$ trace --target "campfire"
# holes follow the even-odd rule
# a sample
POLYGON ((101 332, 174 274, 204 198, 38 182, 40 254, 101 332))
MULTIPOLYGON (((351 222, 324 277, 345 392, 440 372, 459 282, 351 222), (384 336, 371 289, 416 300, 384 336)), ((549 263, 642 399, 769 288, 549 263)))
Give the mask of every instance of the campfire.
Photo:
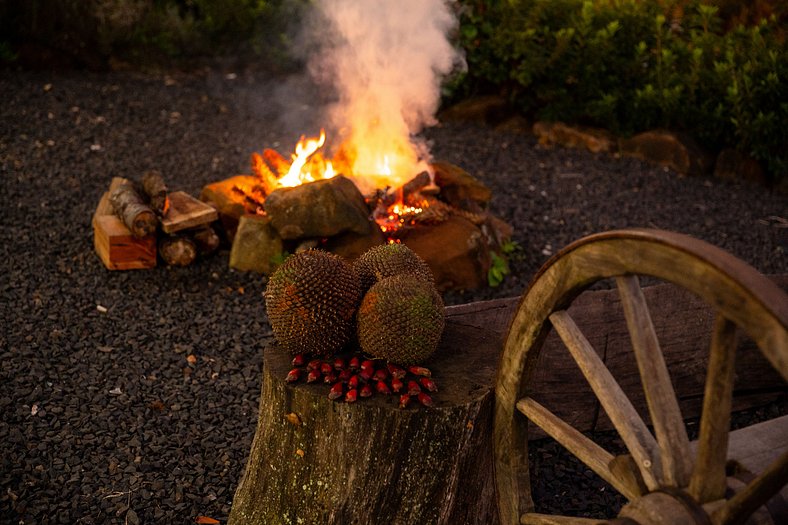
POLYGON ((352 260, 375 244, 404 242, 425 259, 433 270, 440 289, 466 289, 480 287, 486 282, 493 252, 500 254, 502 245, 509 240, 512 229, 486 211, 492 193, 486 186, 457 166, 441 162, 426 163, 411 151, 402 156, 403 148, 370 155, 363 145, 343 142, 332 156, 327 155, 328 138, 322 129, 318 137, 301 137, 289 158, 270 147, 251 154, 251 174, 238 176, 206 186, 200 198, 217 209, 232 246, 230 265, 238 269, 271 273, 284 256, 310 248, 322 248, 352 260))
POLYGON ((251 154, 251 169, 259 181, 259 185, 239 186, 235 190, 256 206, 257 213, 265 214, 264 197, 281 188, 291 188, 321 180, 331 179, 339 174, 347 176, 360 190, 368 189, 363 199, 372 210, 372 217, 389 242, 399 242, 400 232, 421 224, 444 220, 451 210, 436 196, 440 191, 434 180, 434 172, 422 171, 414 177, 409 177, 404 173, 396 173, 391 167, 404 164, 391 159, 397 159, 396 154, 381 154, 373 166, 372 173, 358 172, 354 162, 355 156, 348 147, 340 147, 339 151, 332 159, 327 159, 323 152, 327 137, 323 129, 318 137, 306 138, 302 136, 289 160, 274 149, 264 149, 261 154, 256 152, 251 154))

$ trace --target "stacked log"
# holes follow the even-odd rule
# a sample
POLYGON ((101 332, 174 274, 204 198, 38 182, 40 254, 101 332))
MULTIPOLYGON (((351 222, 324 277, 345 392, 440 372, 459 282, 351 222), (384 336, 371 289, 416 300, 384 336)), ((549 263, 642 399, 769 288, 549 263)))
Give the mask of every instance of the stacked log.
POLYGON ((152 169, 143 175, 141 183, 118 177, 114 178, 109 189, 103 196, 95 212, 93 221, 95 250, 106 267, 113 270, 139 269, 156 267, 157 255, 167 264, 174 266, 186 266, 193 263, 199 256, 207 256, 219 249, 220 239, 217 232, 211 224, 218 219, 217 210, 181 191, 170 193, 160 172, 152 169))

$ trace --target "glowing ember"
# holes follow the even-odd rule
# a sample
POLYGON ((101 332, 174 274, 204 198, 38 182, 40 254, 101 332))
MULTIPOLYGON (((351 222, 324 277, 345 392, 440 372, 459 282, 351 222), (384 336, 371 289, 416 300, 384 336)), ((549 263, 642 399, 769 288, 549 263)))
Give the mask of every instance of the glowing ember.
MULTIPOLYGON (((374 155, 367 151, 362 155, 351 145, 344 143, 332 160, 327 160, 322 152, 326 142, 326 133, 321 129, 319 137, 309 138, 302 136, 289 160, 274 150, 266 148, 261 155, 257 153, 252 153, 252 170, 262 181, 265 193, 269 194, 278 188, 288 188, 333 177, 340 173, 351 179, 367 197, 370 202, 378 201, 373 216, 383 232, 391 234, 402 228, 415 225, 417 216, 430 205, 428 200, 417 198, 403 191, 404 183, 413 178, 409 162, 402 163, 403 156, 396 151, 374 155), (359 156, 365 157, 368 165, 373 167, 358 173, 359 156)), ((422 173, 421 177, 426 177, 427 173, 422 173)))

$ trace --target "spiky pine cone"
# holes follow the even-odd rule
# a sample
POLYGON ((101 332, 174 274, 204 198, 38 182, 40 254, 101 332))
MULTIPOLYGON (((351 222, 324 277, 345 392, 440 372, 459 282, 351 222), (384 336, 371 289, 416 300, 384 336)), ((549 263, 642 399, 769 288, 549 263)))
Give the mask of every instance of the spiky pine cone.
POLYGON ((361 281, 362 290, 366 291, 376 282, 387 277, 403 274, 408 274, 431 284, 434 282, 432 272, 425 261, 404 244, 387 244, 374 247, 363 254, 354 262, 354 267, 361 281))
POLYGON ((357 329, 358 339, 363 351, 374 357, 402 365, 409 365, 421 363, 433 354, 437 348, 444 326, 444 303, 432 284, 419 279, 411 275, 395 275, 383 279, 374 284, 365 295, 357 315, 358 325, 357 329))
POLYGON ((342 348, 354 335, 355 315, 361 300, 361 289, 359 280, 351 265, 339 256, 318 250, 309 250, 289 257, 270 277, 265 296, 267 313, 275 338, 283 348, 292 354, 309 353, 319 356, 328 356, 342 348))

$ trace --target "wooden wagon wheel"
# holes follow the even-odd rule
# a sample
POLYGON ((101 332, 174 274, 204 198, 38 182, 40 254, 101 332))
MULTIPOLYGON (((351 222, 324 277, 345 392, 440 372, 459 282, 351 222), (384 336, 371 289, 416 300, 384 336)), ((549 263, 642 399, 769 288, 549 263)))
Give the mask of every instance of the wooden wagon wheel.
POLYGON ((683 235, 655 230, 620 230, 589 236, 566 247, 546 264, 535 277, 512 322, 503 353, 497 382, 494 427, 495 474, 502 524, 576 524, 609 523, 720 525, 742 523, 788 482, 788 453, 775 460, 742 490, 726 500, 726 461, 733 383, 736 327, 749 335, 774 368, 788 381, 788 296, 756 270, 721 249, 683 235), (637 275, 657 277, 693 292, 716 310, 705 389, 697 453, 692 452, 682 417, 637 275), (608 521, 533 513, 528 474, 526 429, 529 418, 628 499, 619 516, 608 521), (618 459, 528 396, 528 382, 542 344, 552 326, 573 356, 630 453, 618 459), (592 283, 614 277, 619 291, 654 430, 653 435, 566 310, 574 299, 592 283))

